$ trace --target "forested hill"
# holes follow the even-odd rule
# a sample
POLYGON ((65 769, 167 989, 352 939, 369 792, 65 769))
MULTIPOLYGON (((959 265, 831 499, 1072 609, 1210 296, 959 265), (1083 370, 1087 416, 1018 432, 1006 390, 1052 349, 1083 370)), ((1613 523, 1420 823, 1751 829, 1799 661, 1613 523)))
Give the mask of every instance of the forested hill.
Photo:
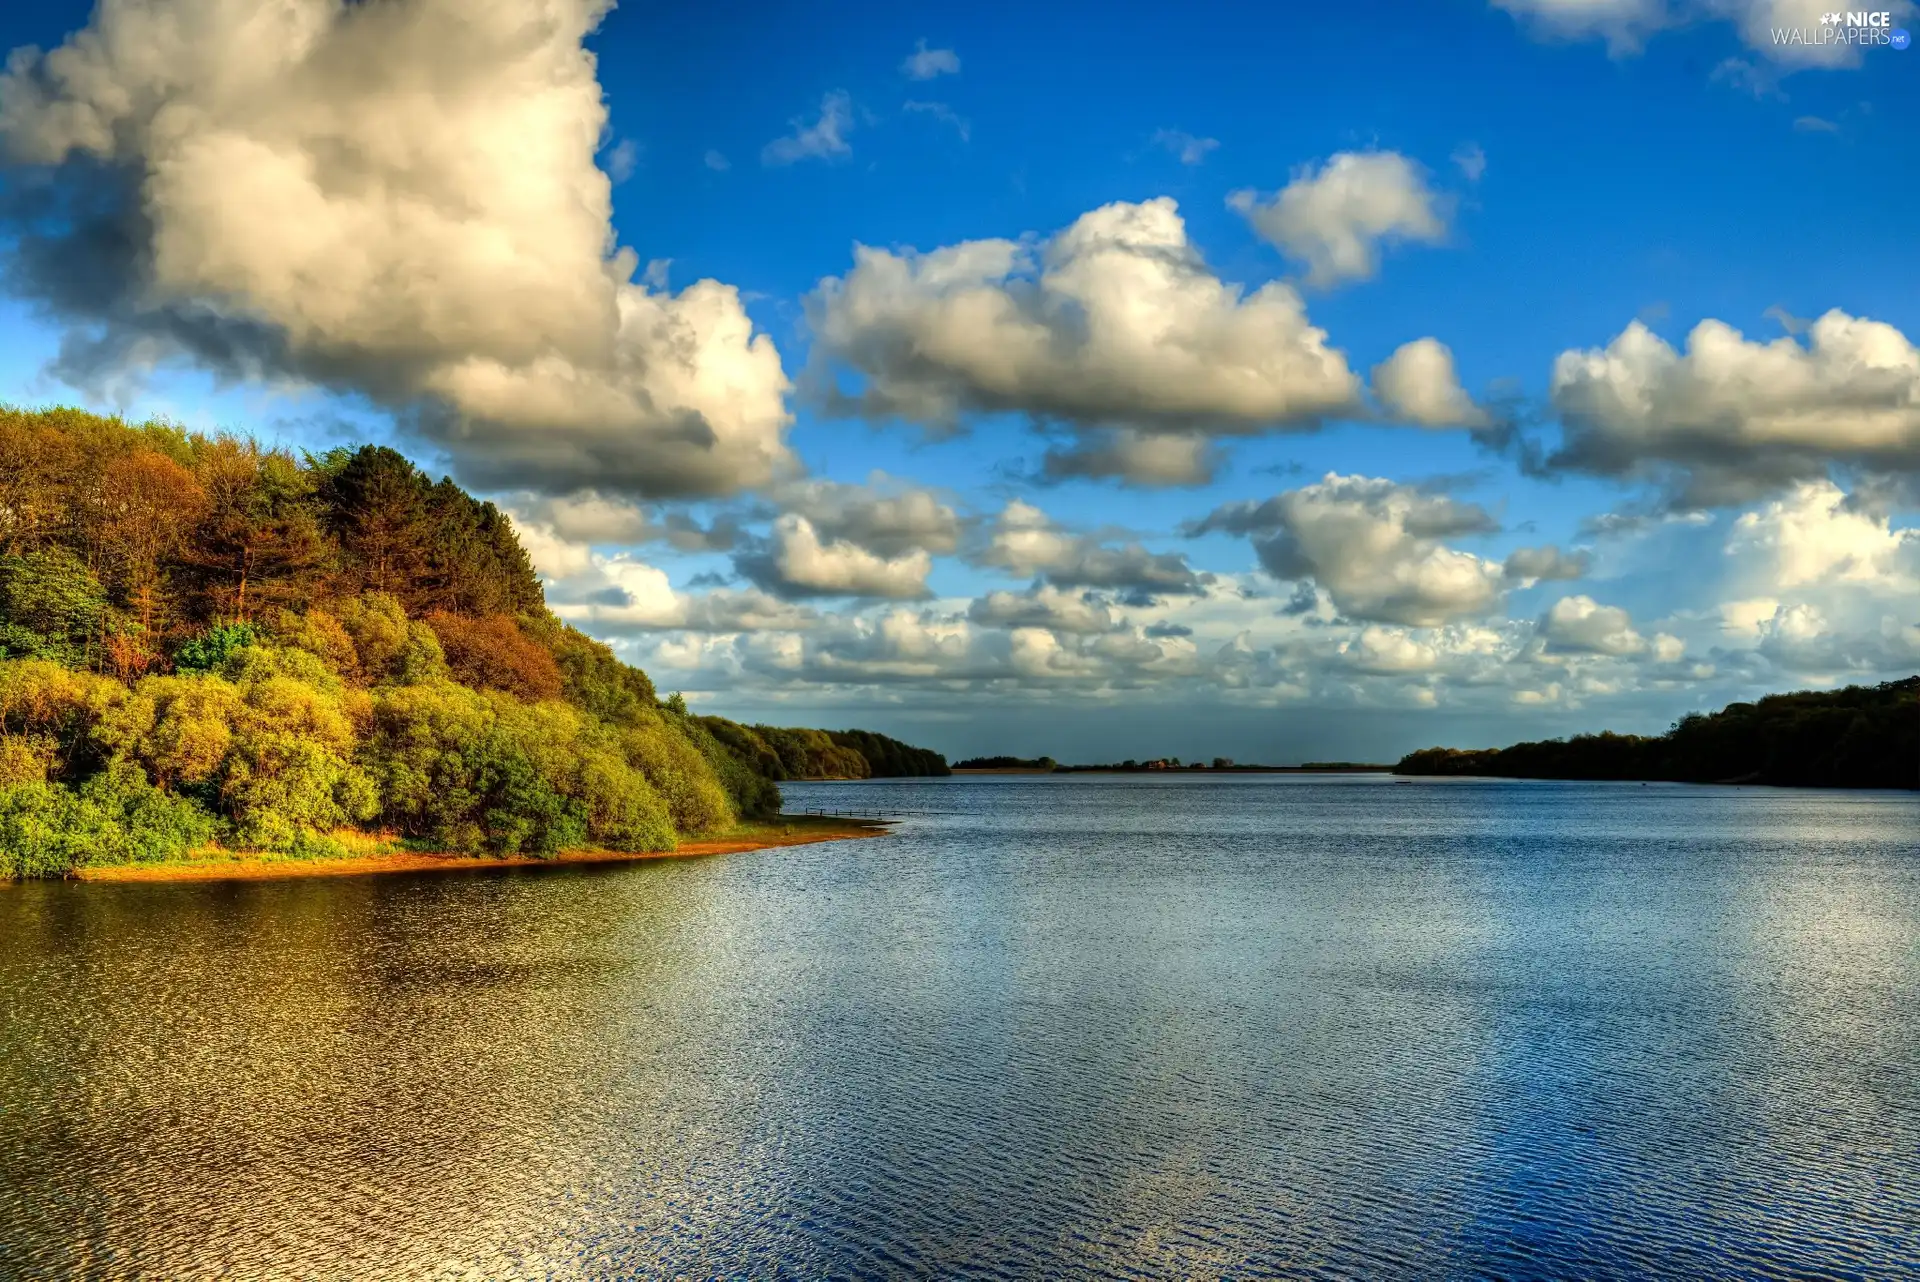
POLYGON ((372 446, 302 457, 234 437, 206 437, 165 424, 132 425, 70 409, 33 412, 0 408, 0 877, 59 874, 89 863, 174 858, 209 845, 307 855, 335 853, 359 831, 441 850, 545 853, 577 846, 651 851, 778 811, 780 779, 946 773, 945 759, 876 734, 740 726, 658 698, 649 677, 547 611, 540 583, 505 514, 444 479, 434 483, 396 451, 372 446))
POLYGON ((1774 695, 1752 703, 1735 703, 1716 713, 1688 715, 1661 736, 1645 737, 1607 733, 1483 750, 1428 749, 1407 755, 1394 769, 1402 775, 1471 775, 1533 778, 1753 783, 1826 787, 1913 788, 1920 780, 1920 676, 1878 685, 1774 695))

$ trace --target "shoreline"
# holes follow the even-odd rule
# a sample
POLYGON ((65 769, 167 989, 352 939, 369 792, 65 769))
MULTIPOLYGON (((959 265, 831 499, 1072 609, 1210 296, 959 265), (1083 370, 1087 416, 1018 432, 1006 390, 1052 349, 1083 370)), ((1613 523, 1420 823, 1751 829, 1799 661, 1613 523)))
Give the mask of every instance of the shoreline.
POLYGON ((1182 767, 1125 769, 1121 768, 1065 766, 1049 770, 1022 767, 1002 768, 955 768, 950 773, 955 776, 1078 774, 1180 775, 1277 774, 1362 774, 1393 773, 1391 765, 1353 765, 1349 766, 1284 766, 1182 767))
POLYGON ((522 855, 492 857, 405 851, 312 860, 235 857, 101 866, 77 870, 72 879, 91 882, 162 882, 251 881, 429 871, 436 872, 634 862, 648 860, 703 857, 885 835, 891 830, 885 822, 795 815, 772 821, 736 835, 684 842, 671 851, 628 852, 584 850, 562 852, 549 857, 522 855))

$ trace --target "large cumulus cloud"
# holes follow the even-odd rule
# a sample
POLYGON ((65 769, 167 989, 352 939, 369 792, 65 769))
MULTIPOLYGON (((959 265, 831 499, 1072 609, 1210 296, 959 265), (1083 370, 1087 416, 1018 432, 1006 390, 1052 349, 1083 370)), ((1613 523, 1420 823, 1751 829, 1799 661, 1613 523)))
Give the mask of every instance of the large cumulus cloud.
POLYGON ((1218 532, 1249 536, 1265 570, 1282 580, 1311 580, 1324 588, 1340 611, 1351 619, 1425 626, 1484 616, 1499 605, 1507 576, 1502 564, 1444 545, 1449 536, 1493 532, 1498 526, 1489 513, 1474 505, 1385 479, 1329 474, 1320 481, 1258 502, 1226 504, 1189 528, 1193 535, 1218 532))
POLYGON ((1198 448, 1155 450, 1141 446, 1140 434, 1252 433, 1278 427, 1306 427, 1361 407, 1359 380, 1289 286, 1276 281, 1249 293, 1214 276, 1190 241, 1172 198, 1101 206, 1044 242, 979 239, 923 253, 859 246, 851 272, 825 281, 808 302, 818 378, 830 403, 845 411, 951 429, 967 414, 1004 412, 1133 434, 1089 467, 1124 473, 1137 461, 1157 480, 1182 467, 1197 473, 1198 448))
POLYGON ((1791 336, 1759 343, 1716 319, 1700 322, 1679 352, 1636 321, 1604 348, 1563 352, 1553 367, 1551 396, 1566 436, 1550 465, 1614 476, 1658 478, 1668 483, 1679 506, 1743 503, 1795 482, 1822 478, 1835 462, 1894 474, 1920 472, 1920 350, 1893 326, 1832 310, 1811 324, 1804 343, 1791 336))
POLYGON ((933 559, 923 548, 888 557, 850 539, 825 537, 807 517, 790 512, 775 521, 770 538, 762 546, 734 558, 737 569, 768 591, 786 598, 833 596, 896 599, 925 598, 933 559))
POLYGON ((706 279, 673 294, 635 279, 639 258, 613 239, 609 178, 593 161, 607 118, 592 56, 581 43, 609 6, 605 0, 396 0, 371 5, 319 0, 101 0, 88 26, 52 52, 16 51, 0 81, 0 143, 13 166, 6 209, 18 243, 10 282, 70 327, 58 372, 73 382, 164 360, 195 360, 225 375, 290 377, 359 392, 393 408, 451 455, 474 484, 561 490, 590 486, 647 495, 721 493, 767 481, 786 469, 787 381, 771 340, 755 333, 734 288, 706 279))

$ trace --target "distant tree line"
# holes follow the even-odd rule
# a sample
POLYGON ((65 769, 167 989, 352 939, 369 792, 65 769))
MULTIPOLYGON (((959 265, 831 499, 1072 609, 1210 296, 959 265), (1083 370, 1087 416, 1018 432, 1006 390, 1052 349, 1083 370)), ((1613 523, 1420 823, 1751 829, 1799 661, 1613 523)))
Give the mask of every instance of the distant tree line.
POLYGON ((1476 775, 1525 778, 1671 781, 1869 788, 1914 788, 1920 781, 1920 675, 1878 685, 1772 695, 1753 703, 1734 703, 1712 714, 1692 713, 1674 724, 1665 735, 1644 737, 1606 732, 1488 750, 1427 749, 1407 755, 1394 769, 1402 775, 1476 775))
POLYGON ((951 773, 943 755, 872 732, 861 730, 834 731, 743 724, 708 715, 698 719, 714 737, 754 765, 767 778, 774 781, 845 780, 890 777, 940 777, 951 773))
POLYGON ((1024 770, 1053 771, 1059 764, 1049 756, 1029 759, 1009 756, 988 756, 971 758, 955 763, 953 769, 990 770, 1024 770))
POLYGON ((431 849, 542 854, 577 846, 649 851, 778 811, 780 779, 946 772, 940 756, 862 731, 777 730, 690 715, 679 697, 662 702, 647 675, 554 617, 506 515, 381 446, 298 457, 244 439, 198 435, 164 423, 134 425, 73 410, 0 410, 0 878, 61 875, 85 864, 176 858, 208 845, 307 856, 335 853, 355 829, 431 849))
POLYGON ((1346 762, 1312 762, 1297 766, 1279 766, 1252 764, 1236 764, 1232 758, 1215 757, 1209 762, 1195 761, 1184 763, 1177 757, 1150 759, 1127 759, 1121 762, 1090 764, 1061 764, 1049 756, 1029 759, 1003 755, 971 758, 954 763, 954 770, 1029 770, 1068 773, 1129 773, 1173 770, 1254 773, 1336 772, 1374 772, 1386 770, 1386 766, 1346 762))

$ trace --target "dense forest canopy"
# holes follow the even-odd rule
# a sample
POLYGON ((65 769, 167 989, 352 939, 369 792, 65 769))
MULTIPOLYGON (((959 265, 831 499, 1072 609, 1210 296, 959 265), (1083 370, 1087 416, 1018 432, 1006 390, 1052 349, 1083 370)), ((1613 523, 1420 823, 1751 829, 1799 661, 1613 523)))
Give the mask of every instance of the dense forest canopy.
POLYGON ((1665 735, 1646 737, 1605 733, 1484 750, 1427 749, 1410 754, 1396 766, 1396 773, 1410 775, 1474 775, 1531 778, 1729 782, 1832 787, 1914 788, 1920 781, 1920 676, 1874 686, 1772 695, 1753 703, 1735 703, 1713 714, 1692 714, 1675 723, 1665 735))
POLYGON ((174 858, 211 844, 299 855, 332 853, 356 829, 447 850, 546 853, 577 846, 650 851, 779 810, 778 780, 947 773, 943 757, 869 732, 750 727, 689 713, 678 696, 662 702, 647 675, 548 613, 540 583, 505 514, 444 479, 434 483, 398 452, 374 445, 300 457, 236 437, 205 437, 162 422, 134 425, 73 410, 0 410, 0 877, 61 874, 91 863, 174 858))

